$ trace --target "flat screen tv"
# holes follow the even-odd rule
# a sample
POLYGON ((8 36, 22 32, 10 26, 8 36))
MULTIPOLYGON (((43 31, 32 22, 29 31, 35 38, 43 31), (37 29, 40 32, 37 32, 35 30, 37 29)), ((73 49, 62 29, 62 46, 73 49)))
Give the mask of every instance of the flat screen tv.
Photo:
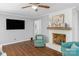
POLYGON ((8 30, 12 30, 21 29, 25 29, 25 21, 24 20, 20 20, 10 19, 6 19, 6 29, 8 30))

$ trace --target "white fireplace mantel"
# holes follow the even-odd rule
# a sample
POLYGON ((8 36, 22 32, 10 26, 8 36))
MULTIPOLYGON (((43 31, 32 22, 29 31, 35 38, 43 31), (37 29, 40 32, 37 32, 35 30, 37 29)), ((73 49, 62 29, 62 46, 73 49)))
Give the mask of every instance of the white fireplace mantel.
POLYGON ((53 43, 53 35, 51 34, 55 33, 60 34, 65 34, 66 36, 66 42, 68 42, 72 41, 72 29, 71 31, 59 30, 49 30, 49 41, 46 45, 47 47, 48 45, 48 47, 61 52, 61 45, 60 45, 53 43))
POLYGON ((52 30, 71 30, 71 27, 47 27, 47 29, 52 30))

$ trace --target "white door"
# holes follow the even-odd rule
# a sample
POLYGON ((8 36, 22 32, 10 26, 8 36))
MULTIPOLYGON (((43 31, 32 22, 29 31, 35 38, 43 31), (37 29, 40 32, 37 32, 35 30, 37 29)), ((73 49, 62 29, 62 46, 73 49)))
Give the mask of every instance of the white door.
POLYGON ((34 36, 38 34, 41 34, 41 20, 35 20, 34 23, 34 36))

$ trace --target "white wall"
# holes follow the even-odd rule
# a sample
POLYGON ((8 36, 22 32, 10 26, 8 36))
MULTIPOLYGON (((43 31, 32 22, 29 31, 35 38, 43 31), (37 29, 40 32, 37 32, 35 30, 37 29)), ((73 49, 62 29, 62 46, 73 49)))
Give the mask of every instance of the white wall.
POLYGON ((77 13, 79 13, 77 9, 78 8, 74 8, 73 10, 72 8, 72 21, 73 25, 72 23, 73 29, 73 33, 74 41, 79 41, 79 29, 78 31, 79 25, 77 24, 79 24, 78 20, 79 22, 79 14, 77 13))
POLYGON ((78 36, 77 34, 78 38, 78 42, 79 40, 79 9, 77 12, 78 16, 76 17, 78 18, 77 22, 78 28, 77 26, 77 30, 78 36))
POLYGON ((29 38, 33 36, 33 20, 27 19, 25 16, 25 18, 17 15, 9 14, 0 14, 0 44, 8 44, 21 41, 28 40, 29 40, 29 38), (25 20, 25 29, 21 30, 6 30, 6 18, 13 19, 21 20, 25 20), (15 41, 15 39, 16 39, 16 40, 15 41))

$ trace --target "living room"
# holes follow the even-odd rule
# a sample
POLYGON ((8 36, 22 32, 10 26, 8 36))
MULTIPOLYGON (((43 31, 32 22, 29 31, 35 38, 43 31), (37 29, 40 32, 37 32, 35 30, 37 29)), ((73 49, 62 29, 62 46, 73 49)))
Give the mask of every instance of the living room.
MULTIPOLYGON (((52 56, 50 55, 55 56, 62 56, 66 55, 70 54, 62 51, 62 42, 64 46, 64 42, 65 43, 69 42, 66 47, 68 46, 67 50, 68 50, 69 53, 69 50, 72 47, 79 49, 78 48, 78 40, 79 42, 78 38, 79 40, 78 34, 79 34, 78 30, 79 26, 78 28, 79 22, 78 24, 79 20, 78 22, 79 16, 79 10, 78 12, 79 3, 3 3, 1 4, 0 5, 0 26, 1 24, 0 29, 0 49, 3 53, 2 55, 10 56, 14 55, 12 56, 52 56), (39 36, 43 36, 46 42, 45 43, 44 45, 43 43, 43 47, 36 47, 34 44, 37 35, 37 37, 39 36), (32 5, 39 6, 38 8, 35 9, 34 10, 32 5), (14 22, 16 22, 20 25, 13 24, 12 26, 13 21, 14 22), (21 26, 20 23, 21 21, 24 25, 21 26), (74 47, 73 43, 74 44, 77 45, 77 46, 74 47), (69 46, 68 45, 72 46, 69 49, 69 46), (13 26, 15 25, 15 27, 13 26), (30 53, 31 51, 31 55, 30 53), (44 6, 41 6, 42 5, 44 6)), ((78 51, 77 50, 73 50, 77 52, 73 53, 70 53, 71 54, 70 55, 74 56, 78 55, 78 51)), ((38 42, 37 44, 39 44, 38 42)), ((39 40, 38 41, 39 43, 39 40)))

